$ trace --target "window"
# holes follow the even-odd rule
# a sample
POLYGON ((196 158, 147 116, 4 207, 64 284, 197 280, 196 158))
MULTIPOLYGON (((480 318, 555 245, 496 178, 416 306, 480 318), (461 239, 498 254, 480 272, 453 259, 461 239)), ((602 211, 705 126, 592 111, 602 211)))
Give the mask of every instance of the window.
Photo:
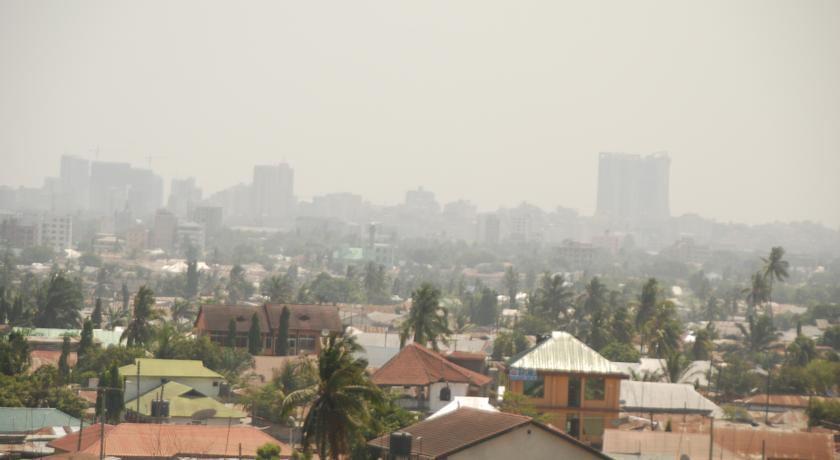
POLYGON ((580 400, 581 386, 580 377, 574 376, 570 376, 568 380, 568 407, 580 407, 580 400))
POLYGON ((536 380, 523 382, 523 395, 533 398, 544 398, 544 377, 540 374, 536 380))
POLYGON ((602 378, 586 378, 585 391, 585 400, 604 400, 605 396, 605 380, 602 378))
POLYGON ((576 438, 580 438, 580 420, 577 414, 568 414, 566 420, 566 433, 576 438))
POLYGON ((304 336, 298 338, 298 346, 300 351, 315 351, 315 337, 310 337, 304 336))
POLYGON ((439 400, 442 401, 451 401, 452 397, 451 391, 449 387, 445 387, 441 388, 439 395, 439 400))

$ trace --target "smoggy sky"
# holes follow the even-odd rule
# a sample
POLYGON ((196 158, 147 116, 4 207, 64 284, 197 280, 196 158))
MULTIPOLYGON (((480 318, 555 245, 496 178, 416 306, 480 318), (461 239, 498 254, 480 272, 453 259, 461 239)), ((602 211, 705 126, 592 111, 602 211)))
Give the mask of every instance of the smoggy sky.
POLYGON ((590 214, 595 206, 598 151, 670 152, 672 214, 695 213, 725 221, 759 222, 811 219, 837 228, 840 223, 840 2, 835 0, 593 1, 245 1, 0 1, 0 185, 40 185, 44 175, 58 175, 59 156, 69 153, 102 160, 125 161, 145 167, 150 154, 153 168, 166 178, 196 176, 207 193, 250 179, 253 164, 287 161, 296 169, 296 193, 303 198, 329 192, 353 191, 376 203, 399 203, 405 191, 422 184, 444 201, 466 198, 489 210, 526 201, 551 209, 560 204, 590 214))

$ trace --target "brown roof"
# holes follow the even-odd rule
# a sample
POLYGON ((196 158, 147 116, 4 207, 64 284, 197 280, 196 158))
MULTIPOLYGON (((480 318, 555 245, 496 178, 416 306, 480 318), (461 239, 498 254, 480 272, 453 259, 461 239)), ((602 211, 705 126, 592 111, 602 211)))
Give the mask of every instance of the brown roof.
POLYGON ((467 383, 478 386, 483 386, 490 382, 491 378, 460 366, 449 361, 439 354, 415 343, 406 346, 372 375, 371 380, 378 385, 412 385, 423 386, 438 382, 467 383))
MULTIPOLYGON (((231 318, 236 321, 238 333, 246 333, 250 330, 252 314, 257 313, 262 333, 273 333, 279 329, 279 318, 284 305, 276 304, 270 304, 262 306, 217 305, 203 305, 196 320, 196 326, 206 331, 226 332, 231 318)), ((337 308, 333 306, 317 305, 307 305, 289 304, 290 314, 289 329, 298 331, 302 330, 319 331, 326 329, 332 332, 342 332, 342 327, 337 308)))
POLYGON ((459 360, 467 360, 484 361, 487 355, 482 352, 476 352, 454 351, 449 351, 445 353, 447 358, 459 360))
POLYGON ((262 333, 268 333, 270 330, 269 324, 266 319, 262 306, 217 305, 203 305, 200 309, 199 315, 196 320, 196 324, 203 320, 203 330, 223 332, 227 332, 230 319, 235 319, 237 327, 237 332, 246 333, 250 330, 252 314, 257 313, 260 325, 260 329, 262 333))
MULTIPOLYGON (((281 447, 281 452, 285 457, 291 454, 291 448, 256 428, 249 426, 229 426, 158 424, 145 424, 123 423, 118 425, 105 425, 105 456, 124 457, 166 458, 179 457, 238 457, 240 446, 243 457, 256 457, 256 449, 266 443, 272 443, 281 447)), ((99 424, 83 429, 82 448, 78 452, 85 454, 98 454, 100 449, 99 424)), ((77 452, 78 432, 51 442, 49 446, 64 452, 77 452)))
POLYGON ((341 332, 343 329, 338 312, 338 308, 334 306, 324 305, 284 304, 267 304, 268 317, 273 329, 279 329, 279 320, 283 307, 288 307, 290 311, 290 315, 289 328, 293 330, 306 330, 315 331, 328 330, 331 332, 341 332))
MULTIPOLYGON (((460 408, 450 413, 403 428, 399 431, 411 433, 414 438, 422 437, 422 443, 414 442, 412 446, 412 453, 422 457, 437 458, 448 456, 527 424, 543 429, 593 454, 603 458, 610 458, 551 427, 533 421, 530 417, 502 412, 491 412, 470 408, 460 408)), ((390 434, 371 440, 368 445, 382 449, 389 447, 390 434)))

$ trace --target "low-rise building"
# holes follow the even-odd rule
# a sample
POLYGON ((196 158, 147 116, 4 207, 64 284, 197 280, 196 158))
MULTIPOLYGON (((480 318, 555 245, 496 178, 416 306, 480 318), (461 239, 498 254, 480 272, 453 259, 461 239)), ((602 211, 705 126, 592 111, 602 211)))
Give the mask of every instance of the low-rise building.
POLYGON ((463 408, 404 428, 396 435, 403 443, 390 441, 395 434, 378 437, 367 444, 377 450, 380 458, 412 458, 458 460, 477 459, 486 460, 519 458, 532 460, 569 458, 574 459, 610 459, 607 456, 552 427, 533 420, 529 417, 501 412, 492 412, 469 408, 463 408))
POLYGON ((219 425, 238 424, 247 416, 242 410, 227 406, 221 402, 191 387, 175 381, 169 381, 158 386, 136 398, 125 402, 125 407, 127 411, 137 412, 139 406, 140 421, 152 422, 157 421, 167 423, 219 425))
POLYGON ((200 394, 212 397, 219 396, 221 385, 224 381, 224 377, 210 369, 206 368, 200 360, 184 360, 137 358, 134 364, 119 367, 119 375, 125 382, 124 401, 131 401, 168 382, 176 382, 197 390, 200 394))

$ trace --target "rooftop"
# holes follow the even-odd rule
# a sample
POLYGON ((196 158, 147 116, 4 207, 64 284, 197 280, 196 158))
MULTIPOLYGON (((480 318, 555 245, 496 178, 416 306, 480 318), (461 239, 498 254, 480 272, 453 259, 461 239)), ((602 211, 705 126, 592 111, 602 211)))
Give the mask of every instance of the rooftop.
POLYGON ((491 381, 490 377, 475 372, 452 363, 436 352, 429 350, 422 346, 413 343, 406 346, 373 374, 371 380, 378 385, 411 385, 424 386, 437 382, 468 383, 478 386, 486 385, 491 381))
MULTIPOLYGON (((205 395, 186 385, 176 382, 168 382, 140 396, 140 413, 147 416, 151 416, 151 407, 152 401, 161 398, 170 402, 169 413, 170 417, 191 417, 200 411, 212 411, 212 418, 228 418, 239 419, 247 416, 244 412, 227 406, 213 398, 205 395)), ((129 409, 136 409, 137 398, 125 403, 125 407, 129 409)))
POLYGON ((26 433, 36 431, 46 427, 54 427, 56 426, 67 427, 79 426, 80 420, 54 408, 36 408, 14 407, 0 407, 0 433, 10 434, 11 433, 26 433))
POLYGON ((222 378, 221 375, 205 367, 201 361, 195 360, 181 360, 163 359, 137 358, 134 364, 123 366, 119 368, 120 375, 129 377, 137 375, 137 364, 140 364, 140 376, 145 377, 151 376, 158 377, 193 377, 216 378, 222 378))
POLYGON ((710 414, 716 417, 720 417, 724 414, 719 407, 696 391, 692 385, 675 383, 649 382, 627 380, 620 383, 620 404, 623 411, 636 412, 692 413, 710 414))
POLYGON ((553 331, 551 338, 545 340, 529 350, 512 359, 508 367, 515 368, 553 372, 580 373, 614 375, 625 376, 620 369, 613 365, 610 361, 570 334, 562 331, 553 331))
MULTIPOLYGON (((291 448, 256 428, 248 426, 154 424, 123 423, 118 425, 105 425, 105 457, 120 457, 170 458, 179 457, 237 458, 241 449, 241 457, 254 458, 258 447, 266 443, 279 445, 284 458, 291 453, 291 448)), ((98 454, 100 447, 100 425, 92 425, 83 430, 81 454, 98 454)), ((77 452, 77 446, 79 433, 75 433, 51 442, 49 446, 64 452, 77 452)))

